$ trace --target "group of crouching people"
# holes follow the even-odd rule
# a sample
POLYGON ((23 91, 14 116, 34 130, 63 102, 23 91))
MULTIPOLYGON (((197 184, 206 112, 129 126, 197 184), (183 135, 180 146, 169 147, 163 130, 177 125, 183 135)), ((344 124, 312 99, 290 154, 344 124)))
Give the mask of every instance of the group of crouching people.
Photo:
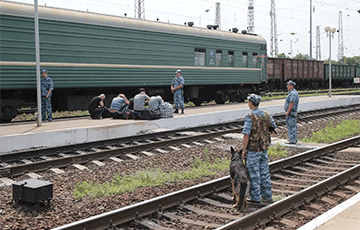
POLYGON ((112 100, 110 108, 106 108, 104 104, 105 95, 103 94, 95 97, 91 100, 88 108, 90 115, 92 119, 108 118, 112 117, 114 119, 133 119, 150 120, 164 118, 173 118, 173 107, 169 102, 164 102, 161 96, 154 96, 150 97, 145 93, 145 89, 141 88, 139 93, 135 97, 128 100, 124 94, 120 94, 112 100), (148 108, 145 108, 145 102, 148 101, 148 108))

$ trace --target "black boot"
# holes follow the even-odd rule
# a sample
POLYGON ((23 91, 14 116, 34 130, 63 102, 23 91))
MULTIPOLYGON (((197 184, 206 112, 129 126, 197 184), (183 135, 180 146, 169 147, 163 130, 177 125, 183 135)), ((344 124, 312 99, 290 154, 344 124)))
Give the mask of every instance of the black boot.
POLYGON ((182 109, 182 114, 184 114, 184 109, 182 109))
POLYGON ((175 109, 173 113, 179 113, 178 109, 175 109))

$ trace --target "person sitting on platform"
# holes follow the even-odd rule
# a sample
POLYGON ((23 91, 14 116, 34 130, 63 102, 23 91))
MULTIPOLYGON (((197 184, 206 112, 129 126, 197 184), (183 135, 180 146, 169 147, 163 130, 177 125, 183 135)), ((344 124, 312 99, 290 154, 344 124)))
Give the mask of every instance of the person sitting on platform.
POLYGON ((136 95, 135 94, 134 101, 134 113, 136 117, 136 118, 141 119, 145 119, 146 114, 148 114, 147 108, 146 110, 144 106, 146 100, 147 102, 150 98, 147 94, 146 96, 145 90, 144 88, 140 88, 140 93, 136 95))
POLYGON ((115 119, 128 119, 130 115, 129 111, 128 113, 128 108, 130 104, 130 102, 129 102, 124 94, 119 94, 117 97, 113 98, 110 108, 110 112, 114 120, 115 119))
POLYGON ((159 111, 160 107, 164 102, 161 96, 157 95, 159 96, 153 96, 151 97, 149 102, 148 105, 148 110, 153 111, 159 111))
POLYGON ((104 106, 104 99, 106 98, 104 94, 100 94, 99 96, 95 96, 90 102, 88 108, 88 110, 92 119, 100 119, 101 117, 105 118, 110 117, 108 109, 104 106))

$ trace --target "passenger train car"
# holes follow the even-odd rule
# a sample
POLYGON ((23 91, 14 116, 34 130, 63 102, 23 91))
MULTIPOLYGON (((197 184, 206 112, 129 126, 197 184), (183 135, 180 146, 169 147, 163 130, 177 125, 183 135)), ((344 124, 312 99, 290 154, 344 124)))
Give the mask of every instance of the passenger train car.
MULTIPOLYGON (((244 101, 247 93, 260 91, 266 82, 267 77, 266 42, 260 35, 236 33, 237 29, 228 32, 190 26, 157 22, 47 7, 39 7, 40 53, 41 68, 47 68, 49 76, 53 79, 55 88, 52 96, 53 110, 86 109, 90 98, 104 92, 108 97, 107 102, 111 102, 111 97, 124 92, 129 98, 136 93, 140 87, 144 87, 149 95, 160 95, 167 101, 172 100, 170 85, 177 69, 181 69, 185 82, 185 99, 194 102, 197 106, 203 101, 215 100, 219 105, 227 101, 244 101)), ((0 59, 1 121, 8 121, 13 118, 17 107, 25 103, 36 101, 35 39, 34 30, 34 5, 0 1, 0 34, 1 50, 0 59)))

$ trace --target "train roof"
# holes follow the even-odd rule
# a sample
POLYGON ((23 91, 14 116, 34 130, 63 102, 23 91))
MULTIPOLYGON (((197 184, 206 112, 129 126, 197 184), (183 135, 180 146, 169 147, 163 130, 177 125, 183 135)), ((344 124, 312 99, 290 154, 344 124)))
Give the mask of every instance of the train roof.
MULTIPOLYGON (((167 23, 150 21, 109 15, 71 10, 49 7, 39 6, 38 10, 39 12, 39 18, 44 19, 70 22, 114 27, 139 30, 183 35, 201 37, 211 38, 234 41, 254 43, 262 44, 266 44, 266 40, 262 37, 258 35, 249 35, 217 30, 211 30, 206 28, 192 27, 167 23)), ((27 17, 34 17, 34 5, 4 1, 0 1, 0 14, 27 17)))

